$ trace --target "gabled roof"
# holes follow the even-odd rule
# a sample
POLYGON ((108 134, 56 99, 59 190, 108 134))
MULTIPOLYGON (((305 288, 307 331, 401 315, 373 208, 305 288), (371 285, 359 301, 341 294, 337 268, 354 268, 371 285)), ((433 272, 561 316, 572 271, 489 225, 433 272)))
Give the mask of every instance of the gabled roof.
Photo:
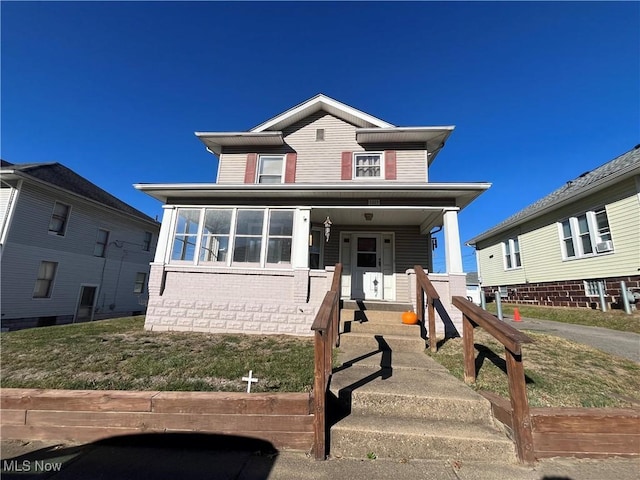
POLYGON ((474 245, 478 242, 503 232, 558 208, 568 203, 572 202, 603 189, 632 176, 640 174, 640 144, 631 150, 591 171, 582 174, 574 180, 569 181, 564 185, 553 192, 513 215, 492 228, 468 241, 467 244, 474 245))
POLYGON ((140 211, 120 200, 60 163, 44 163, 12 164, 3 160, 0 171, 3 177, 12 176, 28 180, 64 191, 101 205, 115 210, 143 221, 158 224, 155 220, 140 211))
POLYGON ((281 130, 294 123, 307 117, 311 114, 321 110, 323 110, 335 116, 351 123, 361 128, 370 127, 389 128, 395 126, 391 124, 322 94, 319 94, 268 120, 255 127, 250 130, 252 132, 262 132, 268 130, 281 130))
POLYGON ((210 151, 218 155, 222 152, 222 147, 229 146, 277 146, 285 144, 282 130, 318 111, 322 110, 332 115, 356 126, 356 139, 359 143, 412 142, 424 142, 429 153, 429 164, 433 161, 455 127, 451 126, 398 127, 322 94, 319 94, 266 121, 246 132, 195 132, 196 136, 205 144, 210 151))

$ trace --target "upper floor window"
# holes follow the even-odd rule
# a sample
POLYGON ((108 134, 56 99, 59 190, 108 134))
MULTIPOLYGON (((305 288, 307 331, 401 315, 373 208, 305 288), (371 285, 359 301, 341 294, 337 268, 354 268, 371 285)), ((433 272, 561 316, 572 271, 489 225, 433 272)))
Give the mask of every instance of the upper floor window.
POLYGON ((151 244, 152 238, 152 234, 151 232, 145 231, 143 240, 142 249, 147 252, 150 251, 151 244))
POLYGON ((363 153, 354 153, 354 178, 382 178, 383 176, 382 171, 383 165, 381 153, 376 153, 367 152, 363 153))
POLYGON ((260 155, 259 158, 257 173, 257 183, 282 183, 284 167, 284 155, 260 155))
POLYGON ((68 222, 70 210, 70 206, 59 202, 55 202, 53 212, 50 220, 49 227, 49 232, 60 236, 64 236, 68 222))
POLYGON ((109 235, 109 231, 102 229, 98 229, 97 237, 96 239, 96 243, 94 247, 94 256, 103 257, 105 256, 106 250, 108 243, 109 235))
POLYGON ((39 268, 33 294, 33 298, 50 298, 52 290, 53 283, 57 269, 58 262, 42 261, 39 268))
POLYGON ((586 257, 612 251, 613 245, 607 215, 605 208, 601 208, 592 211, 588 211, 577 216, 567 218, 559 224, 563 258, 568 259, 586 257))
POLYGON ((503 242, 504 256, 504 269, 511 269, 518 268, 522 266, 521 259, 519 243, 519 239, 517 237, 515 238, 509 239, 503 242))

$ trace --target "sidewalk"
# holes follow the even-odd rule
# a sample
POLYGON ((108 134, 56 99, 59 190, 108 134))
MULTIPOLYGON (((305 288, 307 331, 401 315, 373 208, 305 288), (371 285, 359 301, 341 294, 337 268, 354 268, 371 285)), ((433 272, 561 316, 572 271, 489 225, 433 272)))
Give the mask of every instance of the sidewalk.
POLYGON ((626 358, 640 363, 640 334, 618 331, 605 328, 572 324, 532 318, 524 318, 519 322, 513 321, 512 315, 504 315, 504 321, 510 325, 521 330, 528 330, 558 336, 576 342, 588 345, 608 353, 626 358))
POLYGON ((56 446, 51 442, 35 442, 1 441, 2 479, 22 479, 82 480, 91 479, 120 480, 229 479, 256 480, 264 479, 283 480, 314 479, 366 480, 389 479, 460 480, 541 480, 547 479, 596 480, 611 478, 618 480, 637 480, 640 472, 640 459, 625 459, 617 458, 598 460, 559 458, 543 460, 532 467, 476 462, 451 463, 446 461, 367 459, 332 459, 318 462, 299 452, 282 452, 270 455, 246 449, 209 449, 195 446, 120 445, 116 442, 75 446, 69 445, 56 446), (38 469, 39 473, 27 473, 28 468, 38 469))

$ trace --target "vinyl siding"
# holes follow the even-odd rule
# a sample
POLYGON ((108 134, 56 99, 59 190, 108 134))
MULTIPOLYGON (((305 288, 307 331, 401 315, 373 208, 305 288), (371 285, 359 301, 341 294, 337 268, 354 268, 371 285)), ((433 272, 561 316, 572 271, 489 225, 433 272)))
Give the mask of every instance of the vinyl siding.
POLYGON ((21 189, 7 241, 3 253, 1 279, 2 310, 4 319, 45 316, 74 315, 81 284, 101 285, 96 306, 101 309, 97 314, 143 310, 139 302, 139 294, 133 294, 136 273, 143 272, 148 273, 158 235, 158 228, 103 210, 73 197, 55 196, 52 192, 25 183, 21 189), (59 262, 50 299, 32 299, 40 261, 59 262), (71 205, 71 210, 65 237, 48 234, 48 227, 55 200, 71 205), (105 258, 93 256, 98 228, 109 230, 109 242, 105 258), (150 252, 143 251, 142 246, 145 230, 153 233, 150 252))
POLYGON ((478 252, 483 285, 487 286, 508 285, 529 282, 613 277, 637 274, 640 263, 640 204, 633 178, 614 187, 587 197, 520 227, 520 247, 523 264, 522 272, 511 271, 505 272, 502 266, 502 250, 498 242, 508 237, 495 238, 481 244, 478 252), (558 222, 566 218, 597 208, 603 205, 606 209, 614 248, 613 252, 579 259, 563 260, 558 227, 558 222))
MULTIPOLYGON (((317 112, 285 129, 283 133, 285 144, 281 147, 266 147, 255 153, 278 153, 297 152, 296 183, 333 183, 341 181, 341 152, 346 151, 356 152, 363 151, 372 151, 397 150, 397 182, 420 182, 427 181, 426 152, 422 144, 385 145, 361 145, 356 142, 356 130, 355 126, 324 112, 317 112), (316 129, 324 129, 324 141, 316 141, 316 129)), ((250 150, 239 148, 226 148, 221 155, 218 183, 225 184, 234 184, 243 183, 247 154, 250 150)))

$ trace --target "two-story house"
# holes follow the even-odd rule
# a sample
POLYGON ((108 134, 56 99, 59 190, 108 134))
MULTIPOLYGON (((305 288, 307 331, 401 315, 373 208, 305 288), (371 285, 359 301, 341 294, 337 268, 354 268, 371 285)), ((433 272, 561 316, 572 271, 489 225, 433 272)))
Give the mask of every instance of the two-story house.
POLYGON ((602 295, 606 304, 621 307, 621 281, 630 292, 631 302, 640 294, 640 145, 610 161, 567 182, 551 193, 467 242, 475 246, 479 272, 486 295, 495 292, 507 301, 551 306, 600 307, 602 295))
POLYGON ((159 184, 139 184, 134 187, 165 203, 157 252, 151 270, 146 328, 154 330, 310 334, 309 328, 331 280, 334 264, 343 263, 342 298, 392 302, 415 302, 413 268, 417 263, 429 270, 432 262, 431 231, 444 227, 447 274, 431 275, 442 290, 441 296, 466 295, 458 226, 458 213, 491 185, 484 183, 430 183, 429 168, 453 131, 453 126, 399 127, 320 94, 244 132, 196 132, 208 150, 219 157, 217 183, 159 184))
POLYGON ((143 313, 146 307, 149 265, 154 256, 159 230, 159 223, 113 196, 59 163, 12 164, 2 160, 0 187, 1 323, 3 330, 60 324, 143 313))

